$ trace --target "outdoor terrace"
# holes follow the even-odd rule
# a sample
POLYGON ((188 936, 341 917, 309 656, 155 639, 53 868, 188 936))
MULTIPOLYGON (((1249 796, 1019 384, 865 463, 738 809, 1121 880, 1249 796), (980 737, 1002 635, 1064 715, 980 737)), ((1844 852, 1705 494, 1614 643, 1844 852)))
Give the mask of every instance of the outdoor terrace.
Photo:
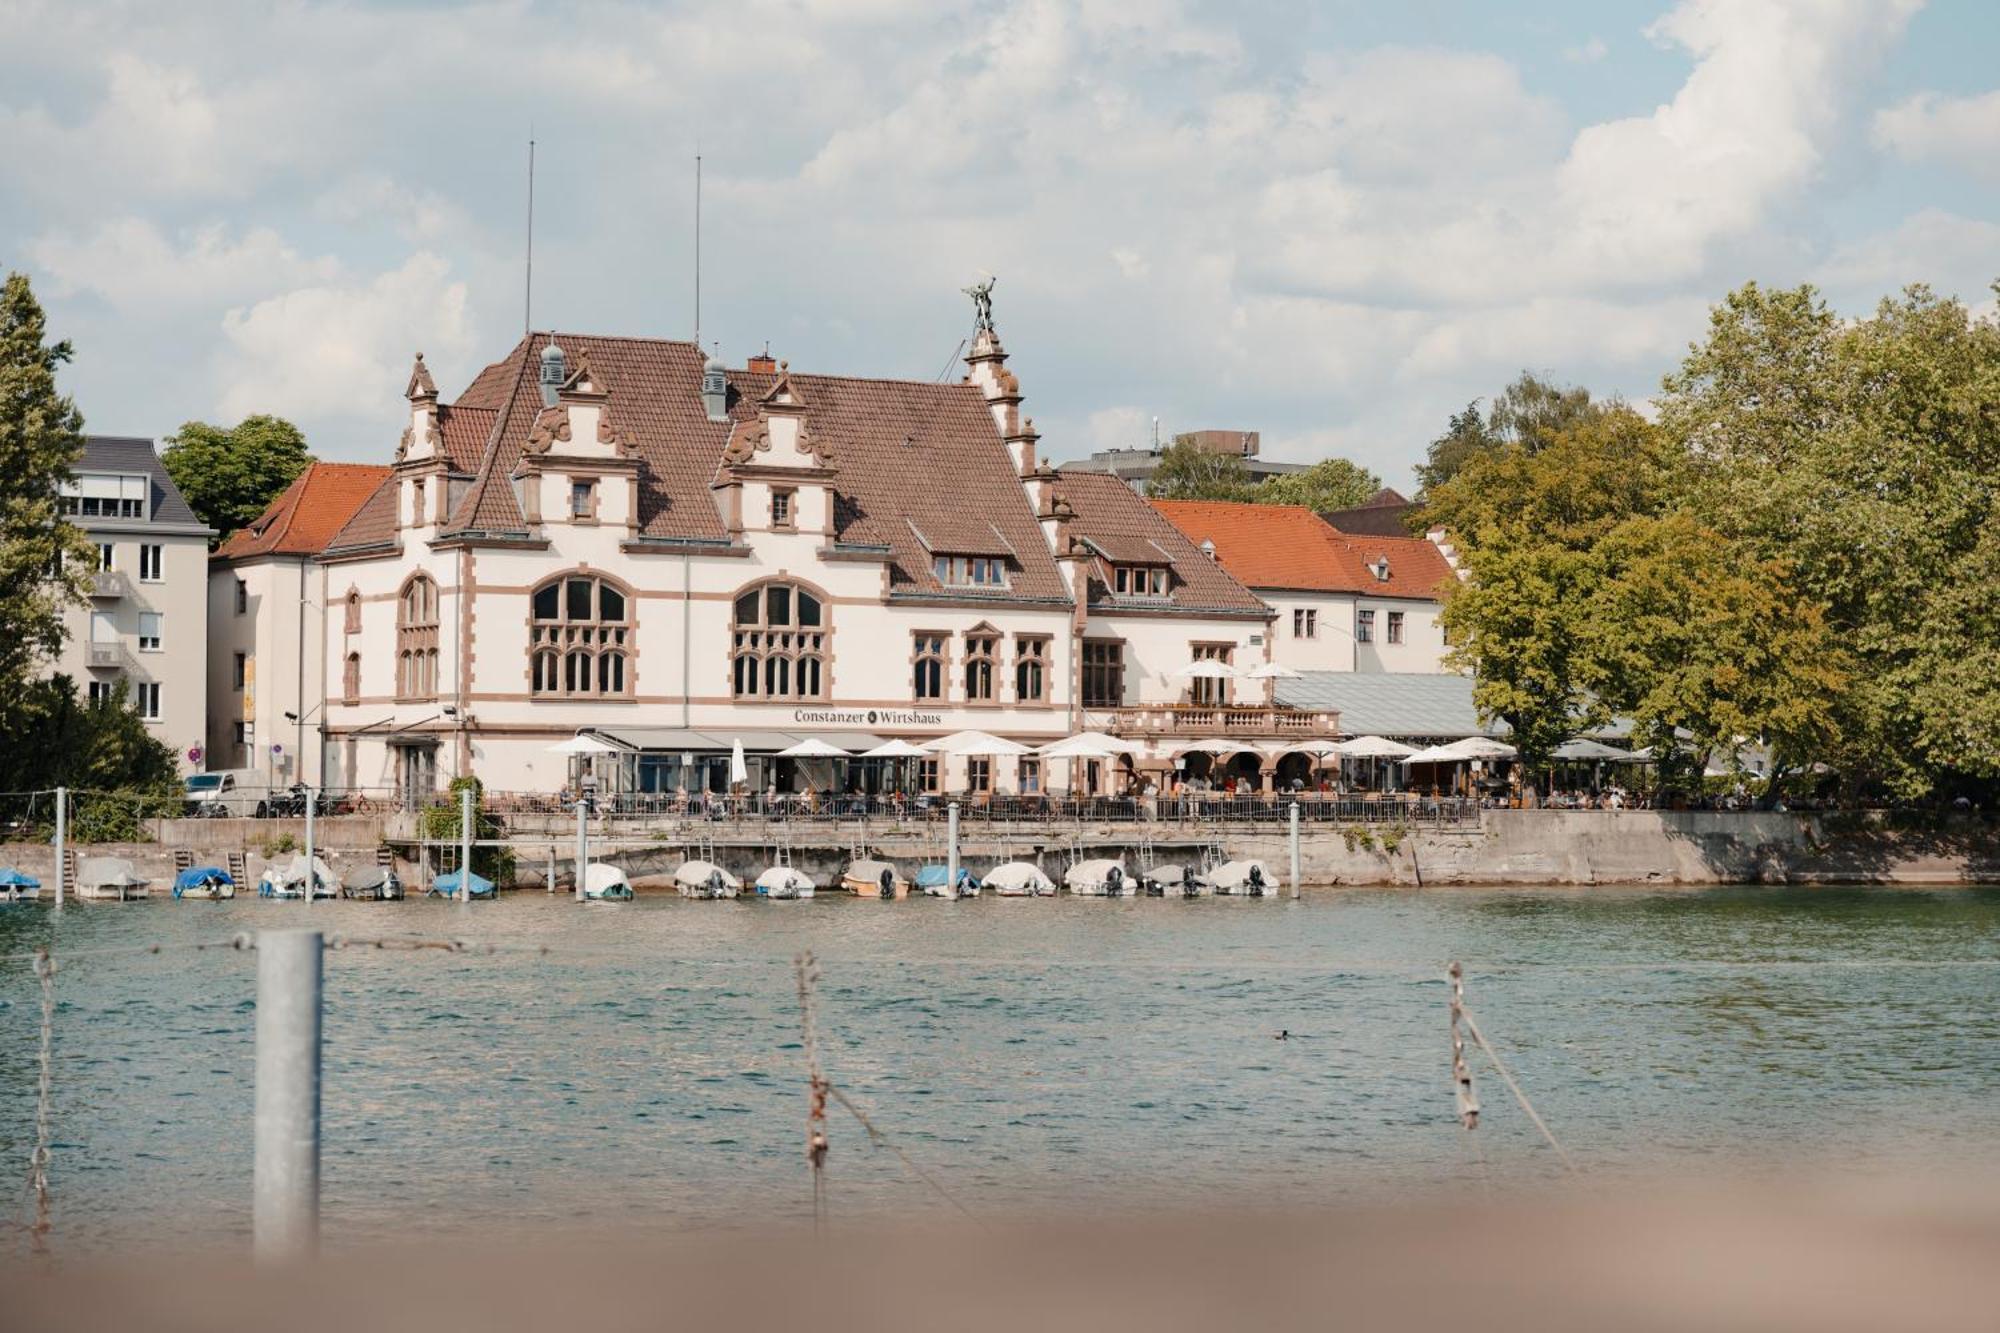
POLYGON ((1087 728, 1101 730, 1125 739, 1222 738, 1276 739, 1310 737, 1339 738, 1340 714, 1338 710, 1311 710, 1261 705, 1208 705, 1174 704, 1124 707, 1085 715, 1087 728))

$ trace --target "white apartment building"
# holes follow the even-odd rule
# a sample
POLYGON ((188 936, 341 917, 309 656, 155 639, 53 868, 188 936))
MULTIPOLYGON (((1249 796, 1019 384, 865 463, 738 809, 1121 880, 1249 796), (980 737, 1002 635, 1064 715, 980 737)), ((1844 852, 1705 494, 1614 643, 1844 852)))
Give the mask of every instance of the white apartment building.
POLYGON ((274 788, 301 779, 317 784, 324 782, 321 736, 326 689, 324 633, 326 621, 317 556, 390 474, 387 466, 320 462, 310 465, 254 522, 232 534, 208 560, 207 612, 210 641, 207 680, 207 768, 257 769, 274 788))
POLYGON ((50 670, 70 676, 90 699, 111 694, 122 681, 141 718, 175 751, 185 769, 202 768, 205 757, 206 588, 207 544, 214 531, 200 522, 174 486, 149 439, 87 435, 74 480, 63 487, 65 511, 96 547, 97 572, 87 606, 65 612, 67 636, 50 670))
MULTIPOLYGON (((1254 664, 1270 653, 1270 609, 1115 478, 1059 476, 1046 464, 998 335, 978 328, 962 382, 948 384, 803 374, 763 356, 729 369, 686 342, 560 333, 532 333, 447 404, 419 356, 408 381, 408 418, 390 475, 319 555, 329 782, 423 794, 466 772, 501 790, 555 791, 571 777, 571 762, 550 748, 587 729, 617 749, 613 780, 643 790, 721 788, 733 742, 744 744, 754 788, 792 789, 812 779, 777 751, 814 736, 855 752, 892 737, 920 740, 971 727, 1039 744, 1099 721, 1149 739, 1141 766, 1169 767, 1177 735, 1222 726, 1217 707, 1253 704, 1228 720, 1236 730, 1333 728, 1331 716, 1287 716, 1175 673, 1199 655, 1254 664)), ((1061 788, 1071 777, 1031 760, 955 758, 920 770, 924 787, 1021 792, 1061 788)), ((862 764, 858 780, 872 787, 895 779, 862 764)))

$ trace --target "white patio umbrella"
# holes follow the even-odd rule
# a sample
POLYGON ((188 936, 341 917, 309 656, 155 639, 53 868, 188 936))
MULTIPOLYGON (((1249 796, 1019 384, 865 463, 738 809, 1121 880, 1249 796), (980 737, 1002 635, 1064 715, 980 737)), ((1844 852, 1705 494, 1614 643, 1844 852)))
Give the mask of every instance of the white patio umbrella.
POLYGON ((1258 748, 1264 753, 1276 757, 1292 753, 1302 753, 1321 758, 1342 753, 1338 742, 1320 739, 1297 742, 1276 741, 1261 744, 1258 748))
POLYGON ((1017 756, 1031 753, 1030 746, 977 730, 965 730, 942 737, 927 743, 924 749, 933 754, 986 757, 1017 756))
POLYGON ((917 758, 926 757, 930 752, 920 746, 899 738, 895 738, 881 743, 872 748, 861 753, 861 757, 870 758, 917 758))
POLYGON ((1454 749, 1450 746, 1441 745, 1414 751, 1403 757, 1403 762, 1410 764, 1421 764, 1442 763, 1449 764, 1466 763, 1477 757, 1454 749))
POLYGON ((729 781, 732 786, 748 784, 747 762, 742 741, 739 737, 733 739, 731 752, 729 781))
POLYGON ((1550 755, 1558 760, 1588 761, 1625 760, 1631 758, 1631 753, 1587 738, 1578 737, 1559 745, 1550 755))
POLYGON ((550 753, 565 755, 592 755, 618 753, 620 748, 608 743, 595 736, 581 733, 565 741, 547 748, 550 753))
POLYGON ((1503 759, 1515 757, 1518 753, 1515 747, 1488 737, 1474 736, 1451 743, 1443 748, 1470 759, 1503 759))
POLYGON ((1351 738, 1335 744, 1334 751, 1345 757, 1404 759, 1417 753, 1416 748, 1384 737, 1370 735, 1351 738))
POLYGON ((851 758, 852 752, 817 738, 809 738, 776 753, 780 757, 809 758, 851 758))
POLYGON ((1135 754, 1142 748, 1135 743, 1097 732, 1083 732, 1038 748, 1035 753, 1048 758, 1110 758, 1125 754, 1135 754))
POLYGON ((1247 679, 1289 679, 1300 678, 1302 673, 1274 662, 1266 662, 1241 674, 1247 679))
POLYGON ((1243 673, 1228 663, 1215 659, 1197 659, 1169 673, 1170 677, 1186 679, 1234 679, 1242 677, 1243 673))
POLYGON ((1231 755, 1247 750, 1254 750, 1256 745, 1247 741, 1237 741, 1218 738, 1211 738, 1191 742, 1175 747, 1174 754, 1201 753, 1216 755, 1231 755))

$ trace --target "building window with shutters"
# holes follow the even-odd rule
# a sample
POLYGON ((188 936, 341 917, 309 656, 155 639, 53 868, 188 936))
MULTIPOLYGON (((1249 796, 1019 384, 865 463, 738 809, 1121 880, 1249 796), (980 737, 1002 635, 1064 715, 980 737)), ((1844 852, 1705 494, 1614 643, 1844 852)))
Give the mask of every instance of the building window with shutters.
POLYGON ((1047 701, 1047 669, 1050 640, 1045 637, 1017 636, 1015 641, 1016 649, 1015 672, 1015 700, 1020 703, 1038 703, 1047 701))
POLYGON ((1083 645, 1082 682, 1082 703, 1085 708, 1113 708, 1121 706, 1124 700, 1124 677, 1123 642, 1119 640, 1086 640, 1083 645))
POLYGON ((138 619, 137 646, 139 651, 156 653, 162 650, 163 618, 162 613, 152 612, 141 612, 138 619))
POLYGON ((968 632, 965 639, 964 682, 966 703, 988 703, 996 701, 995 682, 999 641, 999 635, 991 626, 981 625, 968 632))
POLYGON ((631 696, 633 685, 631 662, 634 630, 632 601, 628 590, 606 578, 579 572, 559 575, 538 586, 531 596, 530 647, 530 693, 537 698, 622 698, 631 696))
POLYGON ((732 692, 743 699, 809 700, 826 698, 830 674, 827 667, 830 625, 823 597, 805 587, 783 582, 760 584, 736 594, 732 625, 732 692))
POLYGON ((913 697, 919 701, 936 701, 945 698, 946 636, 940 632, 920 631, 913 636, 913 697))
POLYGON ((428 575, 418 574, 408 580, 398 594, 396 695, 399 699, 422 700, 435 698, 437 677, 439 596, 437 586, 428 575))

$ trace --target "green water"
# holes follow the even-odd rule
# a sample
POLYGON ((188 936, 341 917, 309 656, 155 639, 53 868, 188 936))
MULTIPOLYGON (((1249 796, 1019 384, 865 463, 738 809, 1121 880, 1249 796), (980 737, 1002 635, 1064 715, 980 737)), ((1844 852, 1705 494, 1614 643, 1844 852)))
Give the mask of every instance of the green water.
MULTIPOLYGON (((500 954, 334 952, 326 960, 324 1210, 329 1240, 374 1240, 434 1230, 526 1230, 603 1217, 669 1226, 805 1212, 810 1194, 802 1153, 805 1100, 792 955, 817 951, 826 1068, 908 1152, 975 1209, 1120 1200, 1306 1202, 1452 1185, 1481 1170, 1503 1181, 1547 1178, 1556 1165, 1500 1085, 1475 1061, 1488 1111, 1474 1158, 1451 1117, 1443 963, 1466 961, 1469 1003, 1550 1125, 1584 1164, 1601 1172, 1801 1160, 1848 1163, 1990 1161, 2000 1140, 2000 890, 1745 889, 1340 891, 1287 900, 680 901, 584 906, 531 893, 488 904, 147 903, 0 908, 0 954, 54 942, 59 960, 52 1171, 58 1240, 72 1248, 246 1233, 251 1165, 254 955, 171 946, 306 922, 333 933, 458 936, 506 947, 500 954), (158 941, 163 954, 91 958, 79 951, 158 941)), ((24 961, 0 962, 0 1159, 25 1164, 31 1143, 40 995, 24 961)), ((858 1218, 939 1206, 935 1196, 837 1114, 828 1194, 835 1212, 858 1218)))

